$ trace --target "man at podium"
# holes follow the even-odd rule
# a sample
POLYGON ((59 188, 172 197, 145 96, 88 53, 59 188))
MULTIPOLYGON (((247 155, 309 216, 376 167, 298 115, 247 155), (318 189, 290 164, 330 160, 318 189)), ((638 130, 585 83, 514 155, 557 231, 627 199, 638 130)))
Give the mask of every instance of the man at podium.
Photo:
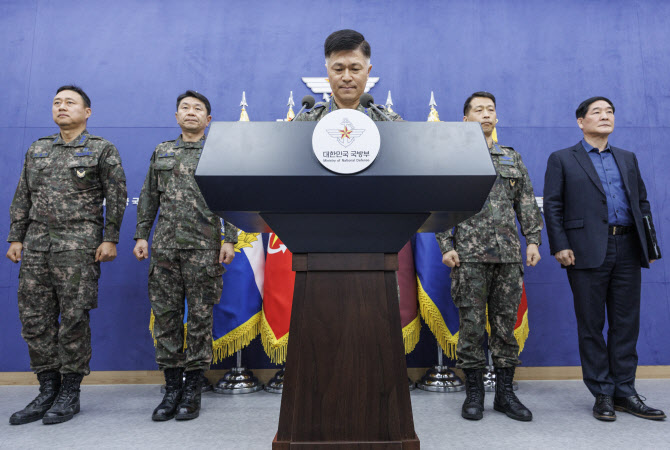
MULTIPOLYGON (((301 114, 293 120, 298 121, 318 121, 327 114, 338 109, 355 109, 367 115, 374 121, 384 121, 388 119, 373 108, 365 108, 360 103, 360 97, 364 93, 367 81, 372 67, 370 63, 371 49, 369 44, 361 33, 349 29, 345 29, 334 32, 328 36, 324 44, 324 49, 328 78, 332 91, 332 95, 329 101, 317 103, 309 112, 301 114)), ((399 115, 391 111, 386 111, 386 116, 393 121, 402 120, 399 115)), ((380 104, 377 109, 384 108, 380 104)))

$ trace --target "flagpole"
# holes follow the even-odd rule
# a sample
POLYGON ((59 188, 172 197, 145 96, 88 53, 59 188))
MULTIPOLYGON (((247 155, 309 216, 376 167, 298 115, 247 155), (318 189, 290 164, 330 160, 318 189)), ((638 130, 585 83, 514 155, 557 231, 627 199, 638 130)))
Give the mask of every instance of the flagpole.
POLYGON ((214 392, 220 394, 244 394, 256 392, 262 390, 263 388, 258 379, 254 376, 252 371, 248 370, 242 366, 242 350, 236 351, 236 367, 232 368, 227 372, 223 376, 216 384, 213 389, 214 392))
MULTIPOLYGON (((486 392, 495 392, 496 385, 496 381, 495 368, 493 364, 492 356, 488 348, 488 341, 485 349, 487 356, 488 364, 483 375, 484 384, 484 388, 486 392)), ((518 383, 515 381, 512 382, 514 391, 518 390, 518 383)))
POLYGON ((279 369, 265 387, 265 391, 270 393, 281 394, 283 393, 284 373, 284 368, 279 369))
POLYGON ((463 381, 447 366, 443 365, 443 351, 438 343, 437 348, 438 364, 428 370, 416 385, 419 389, 426 391, 447 393, 463 391, 465 388, 463 381))

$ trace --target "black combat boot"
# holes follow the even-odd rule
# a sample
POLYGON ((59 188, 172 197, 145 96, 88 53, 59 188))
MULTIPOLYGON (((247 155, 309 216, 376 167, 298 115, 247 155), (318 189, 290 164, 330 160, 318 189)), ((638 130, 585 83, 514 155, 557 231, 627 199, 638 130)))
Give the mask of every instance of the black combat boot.
POLYGON ((495 370, 496 380, 496 388, 494 402, 494 410, 505 413, 511 419, 522 421, 532 421, 532 412, 522 404, 514 393, 513 388, 513 383, 515 368, 511 367, 500 368, 496 366, 495 370))
POLYGON ((199 414, 201 402, 201 384, 204 371, 202 370, 196 370, 192 371, 187 371, 185 377, 185 382, 181 400, 175 418, 177 420, 188 420, 197 418, 199 414))
POLYGON ((58 394, 61 384, 61 377, 60 373, 54 370, 42 372, 36 375, 40 384, 39 392, 38 396, 27 405, 23 410, 15 412, 10 418, 9 422, 13 425, 25 424, 42 419, 45 413, 50 409, 58 394))
POLYGON ((65 373, 63 377, 62 383, 57 397, 52 406, 45 414, 42 420, 44 424, 53 424, 65 422, 71 419, 76 414, 80 412, 80 385, 84 375, 73 373, 65 373))
POLYGON ((163 400, 153 412, 152 416, 152 420, 157 421, 164 421, 172 419, 176 415, 177 409, 182 397, 182 390, 183 368, 169 368, 164 370, 164 376, 166 381, 165 394, 163 400))
POLYGON ((471 420, 481 420, 483 417, 485 390, 484 392, 483 376, 482 369, 463 369, 465 376, 465 384, 466 398, 462 407, 462 417, 471 420))

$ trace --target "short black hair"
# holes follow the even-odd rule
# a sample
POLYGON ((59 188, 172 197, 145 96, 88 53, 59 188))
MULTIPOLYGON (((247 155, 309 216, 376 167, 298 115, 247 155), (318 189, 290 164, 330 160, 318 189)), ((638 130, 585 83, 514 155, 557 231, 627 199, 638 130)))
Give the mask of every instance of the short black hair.
POLYGON ((597 97, 592 97, 585 100, 581 103, 576 110, 575 114, 577 119, 584 118, 591 104, 601 100, 607 102, 612 108, 612 112, 614 112, 615 108, 611 100, 605 97, 601 96, 595 96, 597 97))
POLYGON ((197 99, 204 103, 206 107, 207 111, 207 115, 211 115, 211 106, 209 101, 204 95, 192 90, 188 90, 182 94, 178 96, 176 104, 177 109, 179 109, 179 105, 182 100, 188 97, 192 97, 197 99))
POLYGON ((65 85, 58 88, 56 94, 60 93, 61 91, 68 90, 73 91, 79 94, 82 98, 87 108, 91 108, 91 102, 89 97, 88 96, 81 87, 74 85, 65 85))
POLYGON ((494 95, 488 92, 484 91, 478 91, 469 96, 466 100, 464 104, 463 111, 464 116, 467 116, 471 108, 470 104, 473 99, 478 97, 482 97, 491 99, 496 107, 496 100, 494 95))
POLYGON ((371 55, 371 49, 369 44, 361 33, 350 29, 343 29, 332 33, 325 39, 324 48, 325 57, 327 58, 334 52, 359 49, 368 60, 371 55))

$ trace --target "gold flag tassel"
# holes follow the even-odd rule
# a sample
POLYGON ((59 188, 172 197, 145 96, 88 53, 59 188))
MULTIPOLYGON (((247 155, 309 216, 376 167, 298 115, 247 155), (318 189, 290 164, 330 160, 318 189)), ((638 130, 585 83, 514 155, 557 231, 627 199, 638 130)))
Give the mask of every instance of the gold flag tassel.
MULTIPOLYGON (((154 309, 151 309, 150 314, 150 321, 149 328, 153 341, 155 348, 157 345, 157 341, 155 337, 154 326, 155 328, 155 316, 153 310, 154 309)), ((183 350, 186 350, 187 346, 186 342, 187 330, 187 323, 184 323, 184 335, 183 350)))
POLYGON ((265 313, 263 313, 261 319, 261 341, 265 351, 272 363, 281 364, 286 361, 287 343, 288 343, 289 333, 286 333, 281 339, 277 339, 271 327, 266 318, 265 313))
POLYGON ((417 311, 417 316, 408 324, 402 329, 404 347, 405 349, 405 354, 411 353, 415 348, 418 343, 420 336, 421 324, 419 311, 417 311))
POLYGON ((419 278, 417 275, 417 281, 419 305, 422 317, 435 337, 438 343, 446 355, 451 359, 456 359, 456 353, 459 333, 452 334, 448 328, 442 315, 438 308, 430 298, 423 288, 419 278))

